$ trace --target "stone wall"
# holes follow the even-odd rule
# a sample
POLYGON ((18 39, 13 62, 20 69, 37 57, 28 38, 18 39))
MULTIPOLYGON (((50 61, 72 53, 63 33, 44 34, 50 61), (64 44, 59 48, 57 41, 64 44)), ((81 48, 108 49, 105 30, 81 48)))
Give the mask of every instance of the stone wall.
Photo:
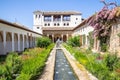
POLYGON ((118 35, 120 32, 120 22, 118 23, 113 25, 112 27, 110 39, 110 46, 109 51, 114 53, 117 52, 118 52, 118 53, 120 57, 120 37, 118 35))

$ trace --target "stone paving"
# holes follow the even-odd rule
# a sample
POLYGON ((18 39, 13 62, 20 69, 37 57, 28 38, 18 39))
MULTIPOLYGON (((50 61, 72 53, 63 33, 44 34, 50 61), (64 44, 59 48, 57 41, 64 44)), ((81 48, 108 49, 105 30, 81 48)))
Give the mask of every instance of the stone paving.
MULTIPOLYGON (((66 57, 74 71, 74 72, 78 78, 80 80, 99 80, 95 77, 84 68, 84 66, 83 66, 77 62, 73 56, 72 56, 62 45, 60 49, 62 49, 66 57)), ((43 73, 39 78, 38 80, 53 80, 54 78, 54 72, 55 62, 56 48, 54 47, 50 54, 50 55, 47 62, 46 61, 46 66, 43 73)))

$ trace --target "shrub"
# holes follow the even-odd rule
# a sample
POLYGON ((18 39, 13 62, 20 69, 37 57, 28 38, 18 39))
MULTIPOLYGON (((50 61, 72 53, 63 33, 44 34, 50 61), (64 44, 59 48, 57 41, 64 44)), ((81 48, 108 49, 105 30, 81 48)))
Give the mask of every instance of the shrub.
POLYGON ((50 39, 47 37, 40 37, 42 38, 38 38, 37 41, 37 46, 43 48, 47 47, 48 46, 52 43, 50 39))
POLYGON ((117 54, 106 54, 102 55, 97 53, 93 53, 92 51, 83 49, 78 50, 70 46, 64 44, 65 48, 73 54, 74 52, 74 57, 77 58, 75 59, 79 61, 79 63, 83 64, 86 68, 87 69, 93 74, 100 80, 120 80, 120 58, 117 57, 117 54))
POLYGON ((1 67, 0 65, 0 79, 2 80, 6 79, 4 80, 12 80, 16 78, 20 72, 22 64, 20 57, 16 54, 18 53, 12 53, 8 54, 8 55, 6 59, 5 64, 4 63, 1 67))
POLYGON ((118 63, 119 59, 117 56, 117 54, 107 54, 107 57, 106 55, 104 62, 105 60, 106 66, 110 69, 108 70, 113 71, 115 64, 118 63))
POLYGON ((76 37, 69 38, 68 43, 70 45, 73 47, 76 47, 79 46, 77 47, 81 46, 80 41, 80 37, 78 36, 74 36, 76 37))
MULTIPOLYGON (((40 75, 42 72, 44 68, 46 60, 47 60, 47 56, 48 57, 50 52, 54 45, 55 44, 52 44, 50 45, 45 49, 41 51, 37 54, 37 56, 32 55, 34 56, 33 57, 28 59, 24 60, 22 68, 21 73, 16 79, 17 80, 36 80, 37 77, 40 76, 40 75)), ((31 51, 29 52, 35 52, 33 51, 29 50, 31 51)), ((29 55, 28 52, 27 55, 29 55)), ((35 54, 36 55, 36 53, 32 53, 35 54)), ((32 56, 31 54, 30 56, 32 56)))

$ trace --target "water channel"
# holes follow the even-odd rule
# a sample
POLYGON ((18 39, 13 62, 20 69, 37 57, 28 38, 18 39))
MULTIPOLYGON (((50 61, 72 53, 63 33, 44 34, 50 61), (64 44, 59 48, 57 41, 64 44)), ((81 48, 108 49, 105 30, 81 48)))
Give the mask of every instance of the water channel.
POLYGON ((64 54, 62 50, 63 49, 56 49, 56 59, 55 63, 54 76, 54 80, 78 80, 73 71, 71 67, 64 54))

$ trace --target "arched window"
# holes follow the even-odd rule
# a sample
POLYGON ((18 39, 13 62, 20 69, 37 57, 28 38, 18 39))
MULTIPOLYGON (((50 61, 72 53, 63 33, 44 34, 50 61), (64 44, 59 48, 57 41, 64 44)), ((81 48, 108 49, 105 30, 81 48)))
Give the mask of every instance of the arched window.
POLYGON ((7 33, 6 37, 6 41, 12 41, 11 33, 7 33))

